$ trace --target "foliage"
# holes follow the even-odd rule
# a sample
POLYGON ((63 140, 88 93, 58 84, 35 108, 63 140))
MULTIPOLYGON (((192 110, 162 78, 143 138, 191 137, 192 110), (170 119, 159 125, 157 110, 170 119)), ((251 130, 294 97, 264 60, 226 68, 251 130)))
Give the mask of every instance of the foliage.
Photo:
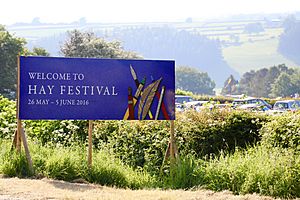
POLYGON ((269 145, 276 147, 292 148, 296 150, 300 150, 300 112, 295 112, 297 113, 288 113, 284 114, 281 116, 274 116, 270 121, 270 122, 264 125, 261 131, 261 133, 263 136, 263 140, 264 144, 269 145))
POLYGON ((299 73, 293 68, 289 68, 283 64, 282 65, 274 66, 270 68, 264 68, 256 71, 252 70, 249 72, 244 73, 242 77, 237 86, 239 94, 240 92, 249 96, 264 97, 277 97, 277 95, 283 96, 284 95, 288 96, 295 93, 299 89, 294 85, 299 83, 299 76, 294 75, 299 73), (293 77, 293 84, 289 82, 289 85, 280 88, 280 84, 282 86, 287 82, 290 77, 293 77), (281 74, 285 74, 280 77, 281 74))
MULTIPOLYGON (((237 146, 242 148, 254 144, 260 140, 259 129, 266 120, 265 116, 235 111, 229 112, 216 110, 210 111, 207 110, 200 113, 192 112, 187 112, 183 114, 177 114, 177 120, 175 121, 177 145, 181 154, 186 155, 193 152, 197 157, 207 157, 217 155, 222 149, 232 153, 237 146)), ((116 155, 121 158, 123 162, 135 167, 143 167, 152 173, 157 173, 161 165, 167 145, 169 136, 169 126, 167 122, 130 122, 124 121, 120 122, 104 121, 95 125, 94 134, 94 144, 99 146, 99 148, 105 147, 113 150, 116 155)))
POLYGON ((16 103, 13 101, 7 99, 0 95, 0 139, 11 139, 16 129, 16 103))
MULTIPOLYGON (((205 170, 204 184, 208 188, 218 191, 225 190, 231 190, 237 194, 256 193, 278 197, 291 198, 300 196, 300 186, 299 182, 300 174, 300 157, 299 153, 292 149, 270 148, 263 146, 257 146, 252 148, 248 148, 247 151, 237 151, 232 155, 228 154, 224 154, 219 157, 214 159, 207 163, 205 170)), ((199 174, 203 175, 203 170, 199 169, 199 174)))
POLYGON ((300 92, 300 71, 295 69, 293 74, 281 73, 272 85, 271 91, 272 91, 271 95, 274 97, 288 97, 292 96, 297 93, 299 94, 300 92))
POLYGON ((32 50, 33 51, 26 50, 28 51, 24 53, 27 55, 36 56, 50 56, 50 55, 49 51, 48 53, 46 49, 39 47, 34 47, 32 50))
POLYGON ((121 45, 122 44, 118 41, 107 42, 102 38, 97 37, 93 32, 81 32, 78 30, 68 31, 68 36, 65 42, 61 47, 61 53, 66 57, 82 57, 89 58, 87 57, 104 58, 142 58, 135 53, 126 51, 125 51, 121 45))
POLYGON ((0 25, 0 94, 4 95, 9 96, 14 92, 16 91, 17 73, 17 55, 23 53, 24 47, 26 43, 24 39, 16 37, 5 30, 5 28, 0 25))
POLYGON ((75 143, 85 143, 87 136, 87 121, 69 120, 54 120, 52 121, 40 120, 38 121, 26 121, 25 125, 28 136, 34 139, 40 141, 44 145, 48 143, 59 146, 70 146, 75 143))
POLYGON ((176 160, 174 164, 170 166, 169 170, 165 170, 163 175, 161 175, 162 177, 163 187, 167 188, 178 189, 187 189, 192 188, 196 186, 204 186, 204 177, 206 162, 200 159, 196 159, 195 155, 189 154, 187 155, 181 156, 180 158, 176 160))
MULTIPOLYGON (((204 110, 200 113, 192 112, 178 113, 175 123, 176 142, 181 156, 175 165, 169 164, 168 160, 161 174, 160 169, 169 138, 169 121, 96 121, 93 134, 93 167, 89 169, 86 162, 86 145, 87 121, 26 121, 26 131, 29 136, 29 145, 34 167, 34 174, 30 174, 24 153, 18 154, 10 151, 11 145, 11 138, 5 136, 0 138, 0 172, 12 176, 26 177, 34 175, 38 177, 45 176, 51 178, 71 181, 79 178, 93 183, 133 189, 155 187, 170 188, 174 189, 181 188, 185 189, 197 187, 212 189, 216 191, 230 190, 237 194, 254 193, 286 198, 300 197, 299 189, 300 171, 300 156, 299 152, 300 112, 292 112, 279 116, 268 116, 261 114, 230 110, 204 110)), ((11 112, 12 108, 5 110, 6 107, 14 106, 16 104, 2 97, 0 101, 1 114, 11 112)), ((10 113, 9 118, 14 119, 15 115, 10 113)), ((15 120, 8 123, 15 124, 15 120)), ((0 128, 5 125, 1 124, 0 128)))
MULTIPOLYGON (((199 113, 191 111, 181 114, 177 114, 176 129, 177 144, 180 152, 184 155, 192 152, 198 157, 203 157, 213 155, 218 155, 219 151, 224 150, 232 153, 237 146, 243 148, 248 144, 254 144, 260 140, 259 130, 263 123, 268 119, 263 115, 250 113, 239 111, 215 110, 204 110, 199 113)), ((125 163, 136 168, 143 167, 150 172, 156 173, 160 167, 166 150, 169 138, 169 123, 166 121, 98 121, 94 123, 93 140, 94 146, 98 149, 108 148, 113 150, 114 154, 118 157, 125 163)), ((43 145, 48 145, 57 147, 62 146, 71 146, 75 144, 86 144, 87 140, 87 121, 76 121, 72 120, 54 121, 41 121, 26 121, 25 126, 27 135, 35 141, 39 142, 43 145)))
POLYGON ((220 151, 234 152, 236 147, 244 148, 248 145, 253 145, 261 139, 259 131, 262 126, 267 120, 266 116, 258 114, 231 110, 232 111, 224 110, 213 110, 211 111, 204 111, 199 113, 191 112, 184 113, 181 120, 178 120, 176 124, 178 133, 177 136, 177 140, 182 141, 179 145, 179 149, 185 154, 192 152, 201 157, 217 156, 220 151))
POLYGON ((292 94, 294 94, 290 91, 293 90, 293 87, 290 76, 286 73, 281 73, 275 81, 272 88, 272 96, 283 97, 290 96, 288 95, 292 94))
POLYGON ((208 75, 207 73, 200 72, 200 71, 194 68, 188 67, 178 67, 176 70, 176 88, 183 90, 191 91, 193 93, 198 94, 202 94, 213 95, 214 93, 213 89, 215 88, 215 84, 208 75))
POLYGON ((2 161, 3 159, 3 161, 0 167, 0 172, 10 177, 29 177, 33 175, 30 171, 29 168, 29 166, 27 162, 25 154, 20 154, 16 152, 6 152, 3 156, 2 161))
POLYGON ((94 159, 92 168, 88 168, 86 160, 86 155, 85 148, 81 148, 73 146, 68 148, 60 147, 45 147, 38 143, 35 144, 29 143, 33 164, 35 170, 34 174, 30 174, 26 158, 23 151, 20 155, 14 152, 10 152, 9 146, 10 142, 1 140, 0 144, 2 148, 0 152, 0 172, 10 176, 26 177, 30 176, 45 177, 69 181, 75 180, 79 178, 94 183, 98 183, 104 185, 135 189, 142 188, 153 187, 155 182, 153 178, 142 170, 134 170, 131 168, 122 164, 119 159, 115 158, 111 153, 105 150, 99 151, 94 151, 93 155, 94 159))

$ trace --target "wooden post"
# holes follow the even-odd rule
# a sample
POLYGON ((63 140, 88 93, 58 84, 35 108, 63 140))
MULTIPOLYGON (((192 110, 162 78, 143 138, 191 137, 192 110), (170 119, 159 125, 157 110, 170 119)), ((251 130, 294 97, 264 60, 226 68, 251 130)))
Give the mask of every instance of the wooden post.
POLYGON ((175 156, 174 146, 175 147, 174 135, 175 131, 174 124, 174 120, 171 120, 170 123, 170 154, 171 164, 174 160, 175 156))
POLYGON ((93 124, 93 120, 89 120, 88 123, 89 121, 88 134, 88 165, 91 169, 92 165, 92 136, 93 124))
POLYGON ((17 92, 16 109, 16 114, 17 124, 16 141, 16 146, 17 152, 20 152, 21 150, 21 134, 20 136, 22 126, 21 121, 19 118, 19 109, 20 101, 19 103, 20 93, 20 55, 18 55, 17 58, 17 92))
POLYGON ((171 165, 174 164, 175 159, 178 157, 178 152, 175 141, 175 129, 174 120, 171 120, 170 123, 170 138, 168 144, 162 164, 160 171, 161 174, 162 172, 162 170, 166 160, 169 156, 171 164, 171 165))
POLYGON ((22 127, 21 120, 17 118, 17 124, 16 139, 16 146, 17 152, 21 152, 21 131, 22 127))
POLYGON ((27 141, 24 129, 22 127, 21 130, 20 134, 22 139, 25 152, 26 157, 29 165, 29 169, 31 173, 32 175, 34 171, 33 169, 33 165, 32 160, 30 155, 30 151, 29 150, 27 141))
POLYGON ((16 110, 17 128, 14 138, 13 145, 14 146, 16 147, 18 153, 22 152, 21 151, 21 144, 23 140, 24 151, 25 150, 26 157, 29 167, 30 172, 33 174, 33 167, 32 160, 30 154, 26 137, 24 129, 23 129, 21 120, 19 118, 19 114, 20 108, 19 110, 20 102, 20 55, 18 55, 17 58, 17 91, 16 110))

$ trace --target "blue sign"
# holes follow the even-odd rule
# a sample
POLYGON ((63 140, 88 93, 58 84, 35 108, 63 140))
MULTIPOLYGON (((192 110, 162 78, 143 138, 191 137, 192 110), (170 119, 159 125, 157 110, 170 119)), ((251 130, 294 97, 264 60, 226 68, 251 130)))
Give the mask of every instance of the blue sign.
POLYGON ((101 120, 175 120, 175 62, 163 60, 134 60, 112 59, 69 58, 51 57, 28 57, 20 56, 20 74, 19 119, 27 120, 48 119, 76 119, 101 120))

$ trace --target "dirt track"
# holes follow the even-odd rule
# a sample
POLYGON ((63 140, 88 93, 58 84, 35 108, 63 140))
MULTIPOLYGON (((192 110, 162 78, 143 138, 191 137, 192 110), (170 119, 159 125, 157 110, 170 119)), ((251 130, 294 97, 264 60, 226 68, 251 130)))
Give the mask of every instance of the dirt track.
POLYGON ((177 190, 133 190, 119 189, 102 186, 91 184, 86 184, 72 183, 61 181, 45 179, 39 180, 12 178, 0 178, 0 200, 12 200, 35 199, 98 199, 125 200, 129 199, 132 200, 143 199, 148 200, 152 199, 159 200, 171 200, 175 199, 182 200, 188 199, 199 200, 203 199, 222 200, 226 200, 230 199, 237 200, 271 200, 274 198, 258 196, 254 194, 250 195, 242 195, 236 196, 227 191, 218 193, 206 190, 189 191, 177 190))

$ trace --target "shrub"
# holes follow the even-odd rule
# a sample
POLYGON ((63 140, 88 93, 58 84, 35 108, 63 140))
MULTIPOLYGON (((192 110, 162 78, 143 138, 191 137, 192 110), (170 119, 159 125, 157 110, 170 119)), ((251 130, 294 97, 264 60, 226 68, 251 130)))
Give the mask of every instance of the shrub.
POLYGON ((16 123, 16 103, 5 98, 0 95, 0 139, 11 139, 16 129, 17 124, 16 123))
POLYGON ((76 144, 81 144, 86 142, 87 138, 87 121, 73 120, 51 120, 53 121, 45 120, 40 120, 38 121, 26 121, 26 132, 30 138, 40 141, 43 145, 47 144, 51 144, 65 146, 70 146, 76 144))
POLYGON ((265 124, 261 131, 261 133, 263 136, 263 143, 266 145, 270 145, 276 147, 292 148, 298 150, 299 152, 300 148, 300 112, 295 112, 297 113, 286 113, 280 116, 275 116, 271 119, 269 123, 265 124))
POLYGON ((192 112, 184 113, 184 116, 178 120, 176 124, 177 130, 177 139, 182 142, 180 145, 181 153, 188 154, 189 152, 193 152, 200 157, 215 155, 217 155, 221 150, 233 153, 236 147, 244 148, 248 145, 255 145, 261 138, 259 131, 263 124, 267 121, 267 117, 264 115, 256 113, 252 113, 241 111, 229 110, 214 110, 212 111, 206 111, 198 113, 192 112))

